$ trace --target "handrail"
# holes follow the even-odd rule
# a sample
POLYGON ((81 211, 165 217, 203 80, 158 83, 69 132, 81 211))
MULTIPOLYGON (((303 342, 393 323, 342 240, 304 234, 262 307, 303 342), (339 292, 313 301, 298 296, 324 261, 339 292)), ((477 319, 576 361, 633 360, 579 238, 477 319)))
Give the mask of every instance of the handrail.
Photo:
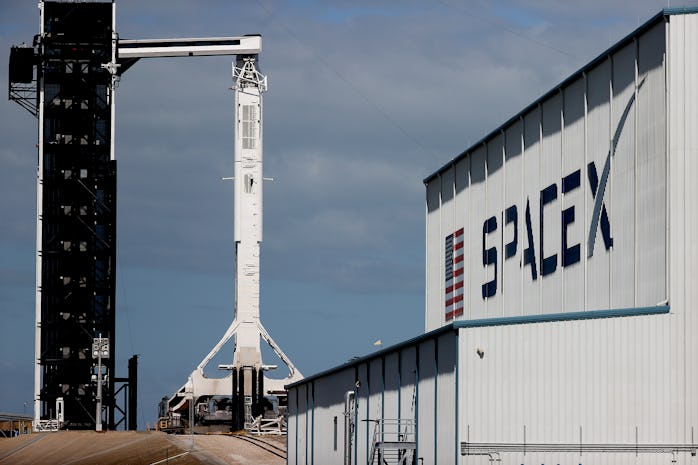
POLYGON ((373 438, 368 465, 374 464, 377 452, 379 458, 383 456, 383 452, 379 453, 379 449, 383 451, 387 449, 398 449, 398 457, 402 456, 399 463, 411 463, 411 460, 403 455, 409 450, 414 450, 416 444, 415 419, 374 419, 365 421, 375 423, 373 438), (400 447, 394 447, 397 445, 404 445, 404 448, 400 447))

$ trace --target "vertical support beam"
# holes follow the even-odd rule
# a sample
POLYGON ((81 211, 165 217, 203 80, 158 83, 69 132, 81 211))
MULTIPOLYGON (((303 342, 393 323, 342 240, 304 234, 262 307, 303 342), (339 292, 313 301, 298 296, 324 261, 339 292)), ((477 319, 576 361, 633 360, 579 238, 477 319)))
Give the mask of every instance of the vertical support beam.
POLYGON ((95 421, 96 419, 96 431, 101 432, 102 430, 102 385, 103 381, 102 376, 101 351, 101 349, 98 353, 97 387, 96 408, 95 421))
MULTIPOLYGON (((42 234, 43 230, 43 194, 44 126, 44 93, 43 68, 41 62, 37 67, 38 107, 38 152, 37 185, 36 234, 36 278, 35 301, 35 356, 34 379, 34 416, 33 431, 39 430, 39 423, 41 419, 41 388, 42 384, 41 373, 42 334, 41 330, 42 316, 42 275, 43 271, 41 254, 43 238, 42 234)), ((39 36, 43 37, 45 32, 44 27, 44 4, 41 0, 39 4, 40 18, 40 29, 39 36)), ((41 56, 43 45, 39 44, 41 56)))
POLYGON ((234 407, 237 413, 238 423, 239 421, 238 427, 244 426, 245 420, 245 398, 244 394, 245 378, 245 370, 241 368, 237 370, 239 375, 238 390, 238 403, 234 407))
POLYGON ((128 406, 127 410, 128 418, 128 430, 137 430, 138 393, 138 355, 133 355, 128 362, 128 406))
MULTIPOLYGON (((114 194, 113 205, 113 233, 112 255, 115 259, 111 262, 110 281, 112 289, 109 307, 110 326, 112 330, 110 336, 110 354, 112 354, 112 361, 109 365, 108 375, 107 420, 108 428, 114 429, 115 421, 114 421, 116 402, 114 395, 115 386, 114 381, 116 345, 115 329, 116 325, 115 316, 115 300, 116 234, 116 180, 114 179, 113 190, 114 194)), ((109 155, 110 165, 114 171, 114 177, 116 168, 115 149, 115 94, 119 78, 117 61, 118 47, 118 35, 116 31, 116 1, 112 0, 111 9, 111 60, 104 65, 111 75, 111 79, 109 92, 110 122, 109 136, 110 144, 110 151, 109 155)))
POLYGON ((254 421, 257 415, 258 401, 258 383, 257 368, 250 369, 251 383, 251 389, 249 395, 251 395, 251 400, 250 411, 251 421, 254 421))
POLYGON ((256 412, 254 416, 263 415, 264 411, 265 402, 264 391, 264 371, 260 368, 257 372, 257 379, 256 408, 256 412))
POLYGON ((231 371, 232 385, 232 399, 231 414, 231 432, 237 431, 240 428, 239 421, 237 410, 240 400, 238 390, 238 369, 233 367, 231 371))
POLYGON ((118 35, 116 32, 116 4, 113 0, 112 5, 111 45, 112 46, 111 61, 107 65, 109 71, 111 75, 111 82, 109 92, 109 101, 111 117, 110 128, 110 160, 115 162, 115 137, 113 137, 115 133, 115 95, 118 79, 117 66, 118 35))

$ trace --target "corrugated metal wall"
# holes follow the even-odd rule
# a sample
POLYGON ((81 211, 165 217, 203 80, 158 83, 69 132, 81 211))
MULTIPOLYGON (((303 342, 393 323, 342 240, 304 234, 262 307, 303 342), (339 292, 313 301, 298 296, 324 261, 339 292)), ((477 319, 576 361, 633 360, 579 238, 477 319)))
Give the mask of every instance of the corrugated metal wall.
POLYGON ((452 329, 432 335, 426 335, 416 342, 385 351, 374 357, 367 357, 352 364, 302 382, 289 390, 288 449, 288 463, 296 465, 343 465, 344 451, 344 393, 354 390, 356 397, 354 417, 355 426, 352 449, 352 464, 368 464, 377 419, 393 420, 404 419, 418 420, 417 435, 417 455, 423 464, 457 464, 459 459, 456 417, 456 364, 458 353, 457 332, 452 329))
POLYGON ((419 456, 425 464, 489 464, 488 455, 460 456, 460 443, 578 445, 580 450, 564 452, 500 452, 502 464, 625 464, 698 463, 690 453, 589 452, 584 445, 691 445, 698 439, 698 316, 694 310, 698 297, 698 181, 698 14, 668 15, 548 96, 427 183, 427 302, 426 327, 433 328, 444 325, 447 237, 462 228, 462 266, 452 262, 450 271, 462 267, 463 313, 452 326, 297 384, 289 392, 289 464, 341 464, 343 455, 343 394, 348 390, 356 391, 357 404, 352 463, 366 463, 371 448, 372 420, 379 418, 416 418, 419 456), (497 279, 496 293, 488 284, 497 279))
MULTIPOLYGON (((493 444, 491 450, 497 451, 497 444, 610 444, 670 444, 683 443, 691 430, 676 432, 687 414, 682 399, 683 388, 672 369, 672 344, 668 343, 675 315, 649 316, 586 320, 461 329, 460 341, 460 441, 493 444), (478 350, 485 354, 481 359, 478 350)), ((523 463, 644 464, 670 463, 671 455, 649 454, 585 454, 577 453, 502 454, 503 464, 523 463)), ((480 457, 468 457, 462 464, 488 463, 480 457)))
MULTIPOLYGON (((658 445, 690 446, 698 439, 698 323, 695 308, 698 297, 698 246, 695 241, 698 220, 698 14, 670 16, 632 42, 614 52, 587 73, 505 130, 506 190, 515 190, 514 197, 504 197, 511 204, 519 188, 518 177, 509 178, 510 167, 519 170, 522 158, 524 177, 536 174, 525 170, 529 151, 541 154, 540 187, 548 186, 552 178, 545 179, 547 168, 569 173, 576 167, 594 163, 600 183, 608 151, 615 145, 604 202, 614 246, 606 254, 602 230, 597 231, 594 255, 589 255, 588 228, 595 199, 592 176, 582 170, 581 187, 559 199, 561 211, 551 202, 543 211, 546 217, 550 208, 555 216, 575 204, 575 221, 584 221, 584 229, 568 229, 568 243, 581 243, 581 264, 545 276, 538 286, 540 301, 524 278, 520 320, 493 320, 487 325, 461 328, 459 339, 459 426, 461 442, 490 444, 493 452, 504 444, 578 445, 581 450, 566 452, 500 452, 502 464, 697 464, 698 459, 687 452, 588 452, 583 446, 658 445), (526 315, 556 310, 635 309, 666 303, 671 307, 668 313, 610 318, 571 319, 535 323, 526 315), (557 108, 561 98, 561 141, 555 137, 556 123, 545 116, 557 108), (523 157, 518 155, 508 140, 523 132, 523 157), (561 168, 553 159, 543 162, 561 144, 561 168), (540 124, 540 139, 530 127, 529 121, 540 124)), ((506 274, 521 267, 504 263, 504 302, 515 304, 519 296, 509 286, 506 274)), ((489 464, 489 457, 465 456, 460 464, 489 464)), ((537 222, 541 209, 531 209, 532 222, 537 222)), ((512 316, 506 309, 487 317, 512 316)), ((505 228, 504 244, 511 237, 505 228)), ((528 192, 533 199, 537 185, 528 192)))
POLYGON ((450 287, 451 272, 460 267, 449 237, 464 228, 463 313, 453 315, 457 320, 651 306, 667 301, 667 193, 665 24, 663 20, 539 101, 427 182, 427 269, 426 330, 431 330, 451 321, 453 292, 450 287))
POLYGON ((670 16, 670 27, 667 41, 670 52, 668 56, 669 78, 668 86, 669 124, 669 195, 670 290, 672 310, 676 309, 675 322, 668 337, 673 341, 671 359, 672 380, 678 387, 677 396, 671 400, 684 411, 671 426, 675 435, 691 441, 698 432, 698 339, 695 335, 698 330, 698 315, 695 308, 698 298, 698 242, 695 235, 698 230, 698 136, 698 87, 698 15, 670 16))

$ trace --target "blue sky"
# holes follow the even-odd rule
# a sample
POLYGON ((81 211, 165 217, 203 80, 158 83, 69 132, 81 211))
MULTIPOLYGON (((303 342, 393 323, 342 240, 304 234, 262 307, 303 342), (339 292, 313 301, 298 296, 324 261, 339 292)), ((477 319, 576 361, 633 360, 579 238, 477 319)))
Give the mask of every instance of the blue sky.
MULTIPOLYGON (((265 219, 262 252, 262 322, 303 374, 312 374, 374 350, 377 338, 389 345, 421 333, 424 326, 424 187, 420 181, 667 5, 652 0, 565 2, 547 0, 495 1, 310 1, 118 0, 117 29, 122 39, 225 36, 262 33, 261 69, 269 77, 269 91, 265 95, 265 175, 276 179, 265 185, 265 219)), ((141 355, 139 426, 154 423, 159 397, 172 394, 221 336, 233 317, 232 185, 219 179, 232 174, 232 103, 230 57, 142 60, 123 75, 117 94, 116 147, 118 175, 117 375, 125 376, 128 356, 141 355)), ((0 100, 0 318, 0 411, 20 412, 31 409, 33 381, 36 119, 15 103, 0 100)), ((38 31, 37 2, 5 0, 0 7, 0 51, 32 38, 38 31)), ((7 59, 0 61, 0 87, 7 87, 7 59)))

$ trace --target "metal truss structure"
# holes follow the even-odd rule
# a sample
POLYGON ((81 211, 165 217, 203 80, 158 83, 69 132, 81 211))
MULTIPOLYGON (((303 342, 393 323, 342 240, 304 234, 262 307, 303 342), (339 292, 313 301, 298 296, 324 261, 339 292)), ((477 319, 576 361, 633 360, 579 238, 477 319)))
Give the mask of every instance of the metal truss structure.
POLYGON ((115 30, 115 3, 39 1, 40 31, 32 45, 11 48, 8 97, 39 118, 37 191, 36 292, 34 430, 79 429, 101 429, 104 417, 107 430, 125 422, 126 411, 115 404, 115 383, 129 383, 129 428, 135 429, 135 359, 129 362, 129 379, 115 378, 116 163, 114 150, 115 88, 122 74, 141 58, 190 56, 237 55, 233 70, 236 118, 235 189, 236 292, 235 319, 219 343, 194 371, 186 385, 170 399, 170 410, 176 413, 200 400, 232 394, 238 419, 258 412, 266 394, 283 392, 284 383, 300 380, 301 375, 263 327, 259 318, 259 252, 262 236, 262 94, 266 89, 266 78, 257 70, 257 57, 261 49, 261 36, 177 39, 120 40, 115 30), (218 379, 205 378, 203 368, 234 335, 236 344, 228 375, 218 379), (288 377, 278 380, 266 379, 262 372, 273 367, 261 364, 260 339, 264 339, 290 370, 288 377), (92 350, 96 340, 106 350, 92 350), (115 423, 115 412, 122 418, 115 423))
POLYGON ((105 386, 103 400, 108 425, 113 425, 114 356, 104 360, 104 373, 97 373, 91 350, 94 337, 109 338, 110 352, 114 353, 115 317, 116 167, 113 154, 112 74, 102 65, 114 61, 115 51, 113 36, 114 6, 110 3, 75 4, 71 3, 41 2, 41 30, 36 42, 38 50, 37 74, 38 90, 39 146, 37 188, 37 262, 35 406, 35 420, 50 420, 58 418, 57 399, 63 399, 65 413, 63 427, 74 429, 92 429, 96 422, 96 376, 104 376, 105 386))

